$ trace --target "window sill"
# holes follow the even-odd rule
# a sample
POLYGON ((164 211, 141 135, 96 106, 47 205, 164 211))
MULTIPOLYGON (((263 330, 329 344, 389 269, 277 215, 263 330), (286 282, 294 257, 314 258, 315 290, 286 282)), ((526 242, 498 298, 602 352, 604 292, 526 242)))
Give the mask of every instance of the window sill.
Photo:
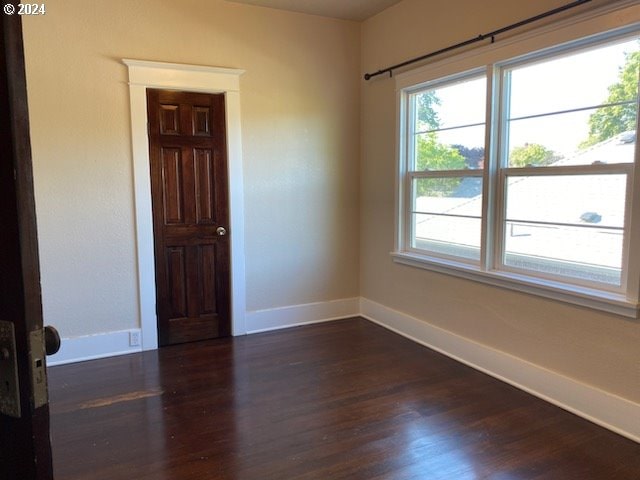
POLYGON ((630 300, 619 294, 548 281, 509 272, 488 271, 480 271, 473 265, 431 257, 409 252, 390 252, 394 262, 458 277, 508 289, 564 302, 631 318, 638 318, 640 304, 630 300))

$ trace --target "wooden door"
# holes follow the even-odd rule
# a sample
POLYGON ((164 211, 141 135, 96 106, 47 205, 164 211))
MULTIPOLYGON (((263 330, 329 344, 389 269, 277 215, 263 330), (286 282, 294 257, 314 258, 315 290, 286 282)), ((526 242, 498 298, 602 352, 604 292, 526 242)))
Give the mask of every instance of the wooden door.
POLYGON ((147 93, 155 254, 158 328, 160 345, 165 345, 230 335, 230 256, 228 192, 224 95, 168 91, 149 89, 147 93))
POLYGON ((53 479, 49 425, 49 413, 43 340, 44 340, 40 283, 27 102, 21 23, 19 16, 2 15, 0 41, 0 289, 0 397, 0 480, 49 480, 53 479))

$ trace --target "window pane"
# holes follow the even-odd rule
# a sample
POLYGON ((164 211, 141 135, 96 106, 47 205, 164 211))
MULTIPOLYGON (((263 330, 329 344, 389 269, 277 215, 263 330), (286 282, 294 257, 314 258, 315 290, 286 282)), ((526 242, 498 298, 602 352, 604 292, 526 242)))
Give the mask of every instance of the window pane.
POLYGON ((538 176, 532 177, 512 176, 507 179, 507 220, 549 223, 553 224, 584 225, 607 227, 622 229, 624 225, 626 187, 626 175, 577 175, 563 176, 538 176))
MULTIPOLYGON (((598 105, 609 102, 610 86, 618 83, 620 72, 627 63, 627 59, 640 50, 640 44, 636 39, 552 59, 507 70, 505 74, 511 76, 511 118, 598 105)), ((635 89, 621 89, 616 96, 616 101, 633 100, 637 97, 637 85, 635 89)), ((638 63, 637 58, 632 64, 630 76, 638 79, 638 63)))
POLYGON ((585 165, 597 163, 633 163, 635 156, 635 130, 618 133, 607 139, 591 145, 586 143, 589 136, 590 117, 597 115, 625 118, 624 122, 635 125, 637 113, 635 103, 632 109, 627 111, 628 116, 624 114, 625 107, 611 107, 513 121, 509 121, 509 167, 541 166, 548 165, 585 165))
POLYGON ((415 133, 447 128, 463 126, 485 122, 486 112, 486 78, 483 76, 452 83, 445 86, 417 93, 411 97, 414 103, 415 121, 415 133))
POLYGON ((593 229, 584 227, 546 226, 525 223, 507 222, 506 227, 505 255, 504 264, 508 266, 532 271, 614 285, 620 285, 621 281, 622 237, 622 231, 603 228, 593 229))
POLYGON ((507 148, 503 155, 508 157, 508 166, 513 167, 545 165, 582 165, 596 162, 609 163, 629 163, 634 161, 635 132, 637 123, 638 83, 640 67, 640 40, 634 39, 557 57, 504 70, 504 79, 508 86, 509 98, 505 101, 504 112, 507 122, 507 148))
POLYGON ((413 214, 413 228, 414 234, 411 247, 437 253, 460 257, 472 260, 478 260, 480 249, 480 219, 419 214, 413 214))
POLYGON ((615 285, 619 285, 621 276, 624 215, 625 211, 626 175, 582 175, 574 176, 510 177, 507 182, 507 215, 505 229, 505 265, 550 274, 615 285))
POLYGON ((481 227, 480 220, 482 201, 482 177, 456 177, 452 178, 441 178, 413 179, 413 210, 412 214, 413 230, 412 247, 442 254, 462 257, 467 259, 478 260, 479 256, 481 227))
POLYGON ((414 191, 413 211, 423 213, 438 214, 461 215, 477 217, 481 217, 482 197, 482 177, 454 177, 452 178, 438 178, 414 179, 413 193, 414 191))
POLYGON ((483 168, 484 158, 485 126, 468 127, 420 134, 415 136, 415 156, 412 168, 416 171, 439 170, 458 170, 483 168))

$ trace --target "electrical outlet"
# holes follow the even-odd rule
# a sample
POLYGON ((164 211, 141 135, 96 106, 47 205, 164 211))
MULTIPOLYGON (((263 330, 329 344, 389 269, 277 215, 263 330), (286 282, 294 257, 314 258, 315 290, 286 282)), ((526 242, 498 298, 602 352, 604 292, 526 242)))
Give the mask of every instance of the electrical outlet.
POLYGON ((130 346, 140 346, 141 338, 140 339, 141 333, 142 332, 135 330, 137 331, 129 331, 130 335, 129 342, 130 346))

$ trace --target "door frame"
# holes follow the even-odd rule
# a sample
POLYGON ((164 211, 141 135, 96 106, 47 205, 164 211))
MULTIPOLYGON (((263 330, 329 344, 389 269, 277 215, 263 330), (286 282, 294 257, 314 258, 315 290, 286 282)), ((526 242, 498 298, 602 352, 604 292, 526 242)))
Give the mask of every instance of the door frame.
POLYGON ((128 68, 135 203, 139 312, 142 337, 142 350, 158 349, 158 332, 156 306, 155 260, 152 211, 146 89, 150 88, 207 93, 225 93, 229 197, 231 265, 231 329, 234 336, 246 334, 246 294, 244 246, 244 201, 239 80, 244 70, 204 66, 146 61, 142 60, 121 59, 128 68))

